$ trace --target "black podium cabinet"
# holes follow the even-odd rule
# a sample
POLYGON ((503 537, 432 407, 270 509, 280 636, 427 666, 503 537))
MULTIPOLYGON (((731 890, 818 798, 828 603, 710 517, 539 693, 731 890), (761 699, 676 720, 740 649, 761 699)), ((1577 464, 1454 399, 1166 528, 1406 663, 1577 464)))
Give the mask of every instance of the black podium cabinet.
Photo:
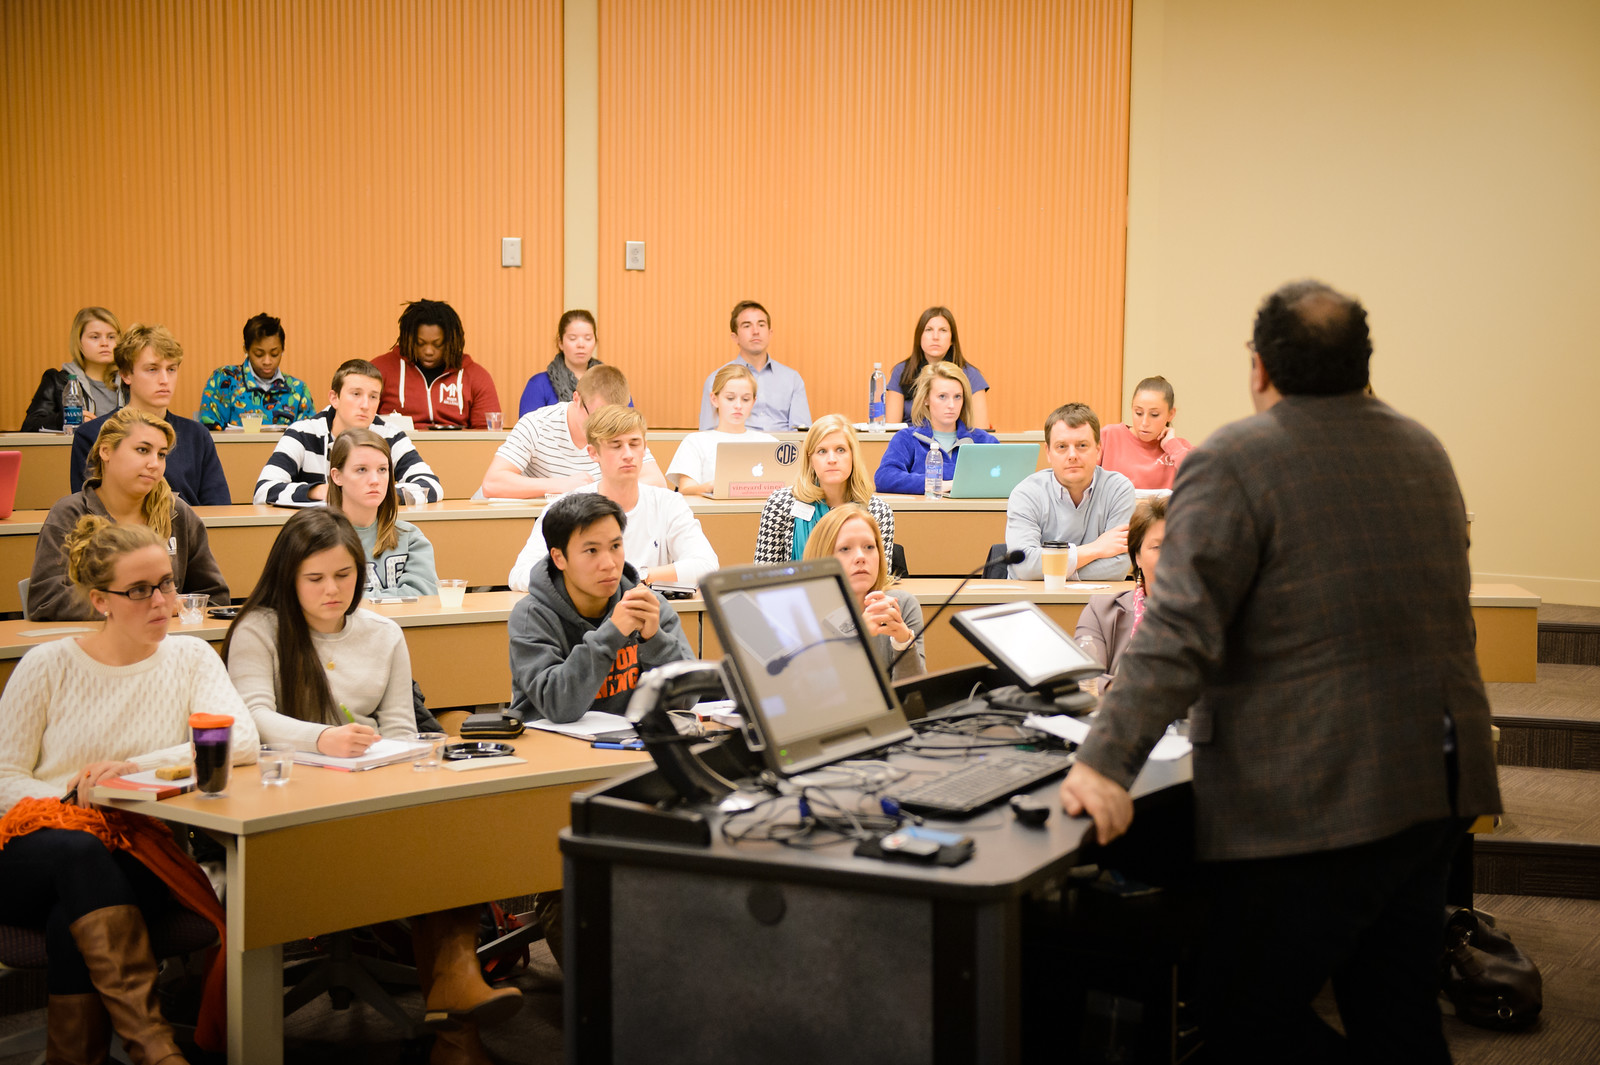
MULTIPOLYGON (((1061 812, 1054 781, 1035 790, 1055 811, 1042 827, 1022 826, 1004 804, 967 821, 929 824, 971 836, 977 845, 970 861, 949 869, 855 857, 850 844, 804 851, 769 842, 727 843, 718 832, 722 814, 712 807, 695 811, 695 825, 657 832, 608 817, 596 804, 651 800, 660 784, 650 767, 573 798, 573 826, 562 833, 566 898, 566 1044, 569 1063, 784 1065, 998 1063, 1037 1060, 1036 1048, 1050 1044, 1070 1010, 1027 973, 1058 970, 1039 951, 1056 951, 1039 919, 1078 865, 1097 860, 1090 821, 1061 812)), ((1160 850, 1167 841, 1149 838, 1163 808, 1188 807, 1189 761, 1149 763, 1134 788, 1138 811, 1131 840, 1146 828, 1145 847, 1160 850)), ((1070 950, 1062 953, 1059 974, 1075 964, 1070 950)))

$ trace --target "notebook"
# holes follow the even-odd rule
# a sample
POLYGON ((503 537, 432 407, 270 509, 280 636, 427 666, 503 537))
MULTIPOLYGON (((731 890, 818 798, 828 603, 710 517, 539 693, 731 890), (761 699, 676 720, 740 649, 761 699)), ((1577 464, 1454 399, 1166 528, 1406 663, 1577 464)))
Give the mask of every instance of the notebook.
POLYGON ((1007 498, 1013 489, 1036 470, 1039 456, 1039 446, 1033 443, 964 443, 958 448, 955 474, 949 494, 951 498, 1007 498))
POLYGON ((726 499, 765 499, 778 489, 793 485, 800 457, 800 445, 791 441, 721 443, 717 446, 715 471, 710 497, 726 499))

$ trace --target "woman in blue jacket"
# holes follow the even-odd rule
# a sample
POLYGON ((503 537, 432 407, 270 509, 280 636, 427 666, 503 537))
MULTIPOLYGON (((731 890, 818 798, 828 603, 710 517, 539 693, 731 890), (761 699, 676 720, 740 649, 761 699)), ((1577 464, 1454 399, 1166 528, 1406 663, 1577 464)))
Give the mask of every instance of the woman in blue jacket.
POLYGON ((911 423, 892 437, 875 475, 875 487, 879 492, 895 494, 922 494, 925 488, 925 465, 930 448, 938 445, 943 455, 943 476, 946 481, 953 479, 960 446, 969 442, 994 443, 998 440, 985 430, 970 428, 960 419, 971 400, 970 385, 962 369, 945 360, 928 364, 919 376, 914 390, 911 423))

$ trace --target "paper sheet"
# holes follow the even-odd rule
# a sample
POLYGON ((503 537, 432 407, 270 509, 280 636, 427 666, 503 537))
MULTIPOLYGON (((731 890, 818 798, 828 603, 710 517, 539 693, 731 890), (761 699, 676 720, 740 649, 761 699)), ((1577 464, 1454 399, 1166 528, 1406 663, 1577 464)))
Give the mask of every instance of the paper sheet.
POLYGON ((592 739, 599 734, 633 729, 633 723, 622 716, 596 711, 589 711, 575 721, 568 723, 557 723, 542 719, 530 723, 531 727, 571 737, 583 739, 592 739))
MULTIPOLYGON (((1080 744, 1087 738, 1091 727, 1088 721, 1063 715, 1048 716, 1030 715, 1024 721, 1024 726, 1054 735, 1073 743, 1080 744)), ((1169 726, 1167 732, 1157 741, 1148 758, 1157 761, 1174 761, 1192 752, 1192 744, 1187 738, 1177 734, 1175 726, 1169 726)))

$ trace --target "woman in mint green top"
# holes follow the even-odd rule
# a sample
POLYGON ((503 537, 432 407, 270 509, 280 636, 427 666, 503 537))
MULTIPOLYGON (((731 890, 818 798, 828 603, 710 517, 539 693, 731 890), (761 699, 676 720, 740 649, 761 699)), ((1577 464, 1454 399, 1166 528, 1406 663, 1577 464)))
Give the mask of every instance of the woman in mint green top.
POLYGON ((411 523, 399 520, 396 486, 388 443, 377 432, 359 427, 342 433, 332 446, 329 463, 327 506, 343 511, 355 527, 367 556, 366 594, 372 598, 438 595, 438 584, 431 541, 411 523))

